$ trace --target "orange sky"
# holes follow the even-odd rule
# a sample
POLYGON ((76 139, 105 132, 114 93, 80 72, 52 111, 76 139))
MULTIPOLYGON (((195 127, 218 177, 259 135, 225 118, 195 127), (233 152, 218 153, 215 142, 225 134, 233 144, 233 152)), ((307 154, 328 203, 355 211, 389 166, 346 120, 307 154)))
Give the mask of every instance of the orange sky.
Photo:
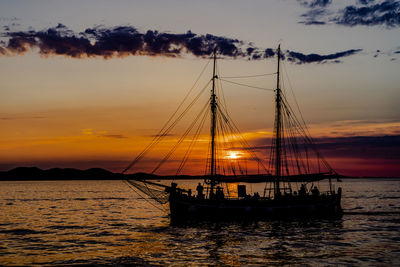
MULTIPOLYGON (((104 9, 99 2, 86 1, 80 5, 71 5, 63 2, 43 0, 41 9, 34 2, 20 3, 12 1, 0 3, 0 27, 11 27, 11 32, 25 31, 32 28, 38 31, 49 29, 60 24, 66 25, 72 32, 79 33, 89 28, 131 25, 143 33, 149 30, 171 33, 186 33, 190 31, 203 35, 224 36, 260 47, 275 47, 281 43, 284 50, 299 51, 304 54, 328 55, 352 49, 360 52, 335 62, 303 64, 283 61, 282 72, 284 77, 282 84, 289 99, 293 101, 291 87, 295 93, 297 101, 313 136, 321 141, 335 138, 341 145, 323 151, 333 167, 344 174, 355 175, 400 175, 399 140, 392 138, 400 135, 399 83, 399 60, 400 27, 368 26, 359 25, 352 27, 333 24, 323 26, 307 25, 298 22, 307 8, 296 1, 256 1, 251 5, 239 1, 234 3, 222 1, 205 4, 193 1, 185 4, 173 1, 169 3, 146 1, 139 6, 130 1, 104 9), (355 137, 369 137, 367 145, 355 137)), ((130 56, 105 59, 101 57, 79 58, 45 55, 34 45, 28 52, 0 55, 0 170, 7 170, 17 166, 103 168, 120 172, 147 145, 173 112, 195 81, 209 59, 185 53, 175 57, 130 56)), ((274 93, 222 82, 223 90, 229 113, 251 145, 259 146, 263 139, 270 137, 274 119, 274 93)), ((249 60, 242 58, 226 57, 218 61, 219 77, 272 73, 276 71, 276 58, 249 60)), ((275 75, 235 81, 259 87, 275 89, 275 75)), ((163 144, 165 148, 175 142, 186 127, 178 125, 174 135, 168 136, 163 144)), ((163 155, 160 148, 152 152, 144 163, 145 167, 163 155)), ((210 64, 195 90, 210 81, 212 69, 210 64)), ((207 153, 205 146, 193 152, 196 158, 205 158, 207 153)), ((340 11, 340 3, 331 3, 326 8, 340 11)), ((205 104, 209 97, 208 90, 198 102, 205 104)), ((7 48, 7 41, 2 35, 0 45, 7 48)))

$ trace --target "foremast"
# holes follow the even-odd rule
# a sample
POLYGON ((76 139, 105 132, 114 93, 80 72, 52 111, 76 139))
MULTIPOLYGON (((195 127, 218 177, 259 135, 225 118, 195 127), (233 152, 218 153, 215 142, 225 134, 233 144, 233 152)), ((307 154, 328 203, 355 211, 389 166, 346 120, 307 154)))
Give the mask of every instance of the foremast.
POLYGON ((280 46, 279 44, 277 52, 278 61, 277 68, 277 73, 276 96, 276 110, 275 133, 275 145, 276 143, 275 152, 275 174, 274 189, 274 193, 275 197, 279 197, 281 194, 280 188, 281 170, 281 134, 282 130, 281 109, 281 100, 280 77, 280 61, 281 57, 280 46))

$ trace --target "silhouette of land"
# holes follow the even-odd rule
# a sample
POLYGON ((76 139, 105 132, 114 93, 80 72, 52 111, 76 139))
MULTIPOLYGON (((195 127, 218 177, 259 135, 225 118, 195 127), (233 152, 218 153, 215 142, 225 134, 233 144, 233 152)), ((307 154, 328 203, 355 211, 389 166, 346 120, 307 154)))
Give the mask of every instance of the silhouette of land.
MULTIPOLYGON (((53 168, 45 170, 35 167, 19 167, 6 171, 0 171, 0 180, 6 181, 15 180, 122 180, 127 179, 138 180, 142 179, 161 180, 171 179, 170 176, 161 176, 153 174, 141 173, 128 174, 114 173, 101 168, 93 168, 85 170, 70 168, 53 168)), ((180 176, 174 176, 174 179, 192 179, 203 178, 203 176, 194 176, 182 175, 180 176)))
POLYGON ((157 176, 155 175, 141 173, 124 175, 119 173, 114 173, 104 169, 98 168, 93 168, 85 170, 81 170, 72 168, 53 168, 45 170, 35 167, 19 167, 6 171, 0 171, 0 180, 110 180, 133 179, 138 179, 138 177, 143 177, 140 179, 149 178, 154 178, 157 176))

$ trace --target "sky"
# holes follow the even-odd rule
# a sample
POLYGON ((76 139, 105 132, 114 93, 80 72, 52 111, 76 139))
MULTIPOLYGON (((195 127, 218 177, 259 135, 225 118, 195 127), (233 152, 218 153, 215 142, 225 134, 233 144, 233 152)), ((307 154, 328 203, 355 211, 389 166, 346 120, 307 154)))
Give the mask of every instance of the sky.
MULTIPOLYGON (((118 172, 123 170, 146 146, 173 113, 205 67, 205 73, 198 83, 200 89, 211 78, 212 70, 209 60, 213 49, 217 47, 219 76, 226 77, 274 73, 276 69, 276 47, 281 43, 283 62, 283 83, 290 97, 293 90, 302 115, 322 153, 336 171, 343 175, 368 176, 400 176, 400 0, 360 0, 180 1, 105 1, 100 0, 74 1, 35 1, 3 0, 0 6, 0 171, 20 166, 92 168, 99 167, 118 172)), ((223 83, 223 91, 229 113, 251 145, 261 146, 270 138, 274 120, 274 92, 227 83, 223 83)), ((177 126, 176 132, 167 137, 159 148, 148 154, 142 167, 133 168, 131 172, 144 171, 167 151, 166 147, 177 142, 178 134, 184 131, 184 126, 177 126)), ((275 88, 275 77, 271 75, 233 81, 261 88, 275 88)), ((197 158, 206 158, 206 151, 199 148, 195 153, 197 158)), ((204 102, 210 97, 203 94, 204 102)), ((191 169, 202 168, 195 164, 191 169)))

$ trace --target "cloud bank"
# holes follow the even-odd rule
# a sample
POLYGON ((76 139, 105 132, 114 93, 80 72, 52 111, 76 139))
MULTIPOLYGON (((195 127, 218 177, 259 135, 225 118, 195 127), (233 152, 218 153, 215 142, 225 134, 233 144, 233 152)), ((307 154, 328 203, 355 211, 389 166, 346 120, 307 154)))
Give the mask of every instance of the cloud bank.
MULTIPOLYGON (((252 43, 230 38, 208 34, 203 35, 194 33, 190 31, 181 34, 155 31, 149 30, 143 33, 131 26, 121 26, 108 28, 104 27, 87 28, 84 32, 76 33, 59 23, 57 26, 40 31, 31 30, 27 31, 6 31, 1 35, 8 40, 0 45, 0 55, 22 55, 36 48, 41 56, 52 56, 56 55, 79 59, 86 58, 100 57, 106 59, 115 57, 136 56, 150 56, 179 57, 186 53, 199 57, 209 57, 215 48, 219 55, 229 58, 241 58, 251 60, 257 60, 274 57, 277 50, 270 48, 256 48, 252 43)), ((296 64, 338 62, 338 59, 359 53, 361 49, 354 49, 326 55, 312 54, 307 55, 299 52, 289 51, 282 51, 282 58, 296 64)))

